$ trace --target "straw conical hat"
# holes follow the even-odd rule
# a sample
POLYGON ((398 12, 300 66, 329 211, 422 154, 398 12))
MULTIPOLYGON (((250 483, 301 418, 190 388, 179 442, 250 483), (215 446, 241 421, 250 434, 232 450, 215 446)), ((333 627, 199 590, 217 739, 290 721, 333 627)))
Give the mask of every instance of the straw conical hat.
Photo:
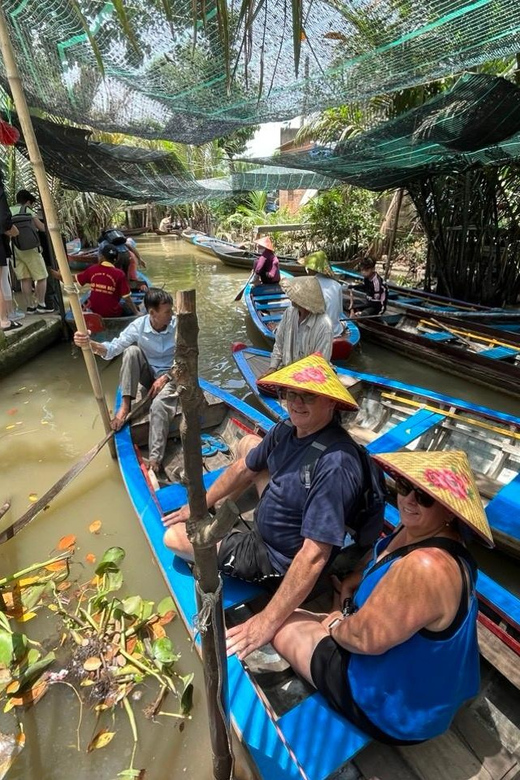
POLYGON ((299 264, 304 265, 308 270, 312 270, 332 278, 336 277, 329 263, 326 255, 323 250, 319 250, 308 255, 298 260, 299 264))
POLYGON ((265 236, 255 240, 255 243, 259 246, 274 252, 274 246, 272 241, 270 237, 269 236, 265 236))
POLYGON ((430 495, 451 511, 460 520, 490 546, 494 546, 492 534, 489 525, 467 456, 463 451, 440 451, 436 452, 414 451, 415 452, 404 451, 395 453, 383 453, 374 456, 375 460, 392 476, 401 476, 407 478, 415 485, 430 495))
POLYGON ((305 309, 313 314, 323 314, 325 311, 325 302, 320 284, 316 277, 302 277, 288 278, 281 279, 280 285, 285 292, 292 303, 305 309))
POLYGON ((272 373, 257 381, 258 387, 267 386, 283 387, 299 391, 311 392, 335 400, 339 410, 353 411, 359 408, 357 402, 341 383, 329 363, 324 359, 320 353, 315 353, 272 373))

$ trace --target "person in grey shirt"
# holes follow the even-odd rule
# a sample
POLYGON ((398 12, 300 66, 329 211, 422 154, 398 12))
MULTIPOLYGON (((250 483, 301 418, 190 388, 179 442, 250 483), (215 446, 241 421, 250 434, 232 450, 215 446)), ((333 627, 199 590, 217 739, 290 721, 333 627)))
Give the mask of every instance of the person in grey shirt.
POLYGON ((155 472, 159 471, 164 455, 170 423, 177 410, 177 391, 171 373, 174 361, 176 334, 176 321, 173 311, 173 297, 163 289, 151 288, 145 293, 144 304, 147 314, 134 320, 113 341, 97 343, 87 335, 77 332, 73 335, 75 344, 80 347, 90 344, 92 351, 108 361, 122 353, 123 358, 120 376, 122 403, 112 421, 112 428, 117 431, 121 428, 131 408, 131 403, 136 397, 139 385, 152 390, 152 399, 150 411, 149 440, 149 465, 155 472))
POLYGON ((292 305, 286 309, 276 331, 275 343, 271 356, 268 373, 285 366, 316 352, 320 352, 325 359, 330 362, 332 351, 332 324, 329 318, 325 313, 325 302, 318 280, 314 277, 298 277, 287 280, 283 278, 280 284, 290 300, 292 305))

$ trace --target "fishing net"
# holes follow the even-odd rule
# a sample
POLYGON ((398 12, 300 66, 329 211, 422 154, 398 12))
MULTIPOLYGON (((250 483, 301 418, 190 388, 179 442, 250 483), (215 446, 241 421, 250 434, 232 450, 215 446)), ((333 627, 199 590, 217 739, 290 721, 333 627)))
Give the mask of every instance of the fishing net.
POLYGON ((474 166, 504 165, 520 157, 520 89, 511 82, 504 79, 482 74, 465 74, 450 91, 440 94, 423 105, 334 147, 317 145, 306 151, 289 151, 272 158, 257 158, 257 163, 306 169, 375 191, 405 186, 412 181, 437 174, 462 172, 474 166))
MULTIPOLYGON (((194 144, 227 135, 239 126, 279 120, 422 83, 492 60, 515 54, 520 48, 520 3, 516 0, 428 0, 398 3, 393 0, 306 0, 302 3, 285 0, 215 0, 214 4, 191 0, 73 0, 1 0, 23 81, 31 106, 88 126, 150 138, 167 138, 194 144), (298 76, 294 68, 294 49, 300 49, 298 76)), ((5 71, 0 62, 0 82, 6 86, 5 71)))

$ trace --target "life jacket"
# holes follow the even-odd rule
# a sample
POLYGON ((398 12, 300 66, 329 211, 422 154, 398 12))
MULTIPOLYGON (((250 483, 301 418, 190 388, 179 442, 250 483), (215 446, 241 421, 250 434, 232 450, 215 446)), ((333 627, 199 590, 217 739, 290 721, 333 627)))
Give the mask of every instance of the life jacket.
POLYGON ((36 227, 35 227, 32 214, 28 212, 27 208, 24 204, 20 209, 19 213, 12 215, 12 222, 17 228, 19 232, 17 236, 12 239, 15 247, 22 251, 28 250, 40 247, 40 241, 36 227))

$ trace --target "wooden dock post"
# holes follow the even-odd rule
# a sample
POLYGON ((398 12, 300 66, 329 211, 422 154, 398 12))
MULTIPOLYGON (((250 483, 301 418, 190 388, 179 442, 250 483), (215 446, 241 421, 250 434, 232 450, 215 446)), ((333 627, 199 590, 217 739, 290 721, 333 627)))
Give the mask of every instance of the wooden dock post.
POLYGON ((203 478, 203 467, 200 435, 201 429, 200 420, 204 399, 198 381, 198 327, 195 290, 177 292, 177 340, 173 374, 176 381, 182 408, 181 437, 184 456, 184 468, 187 480, 190 517, 186 525, 187 535, 194 548, 194 554, 197 601, 199 609, 199 625, 213 759, 214 780, 231 780, 233 769, 227 700, 227 675, 225 633, 221 579, 218 572, 216 542, 234 525, 238 512, 234 504, 226 502, 214 518, 208 513, 203 478))

